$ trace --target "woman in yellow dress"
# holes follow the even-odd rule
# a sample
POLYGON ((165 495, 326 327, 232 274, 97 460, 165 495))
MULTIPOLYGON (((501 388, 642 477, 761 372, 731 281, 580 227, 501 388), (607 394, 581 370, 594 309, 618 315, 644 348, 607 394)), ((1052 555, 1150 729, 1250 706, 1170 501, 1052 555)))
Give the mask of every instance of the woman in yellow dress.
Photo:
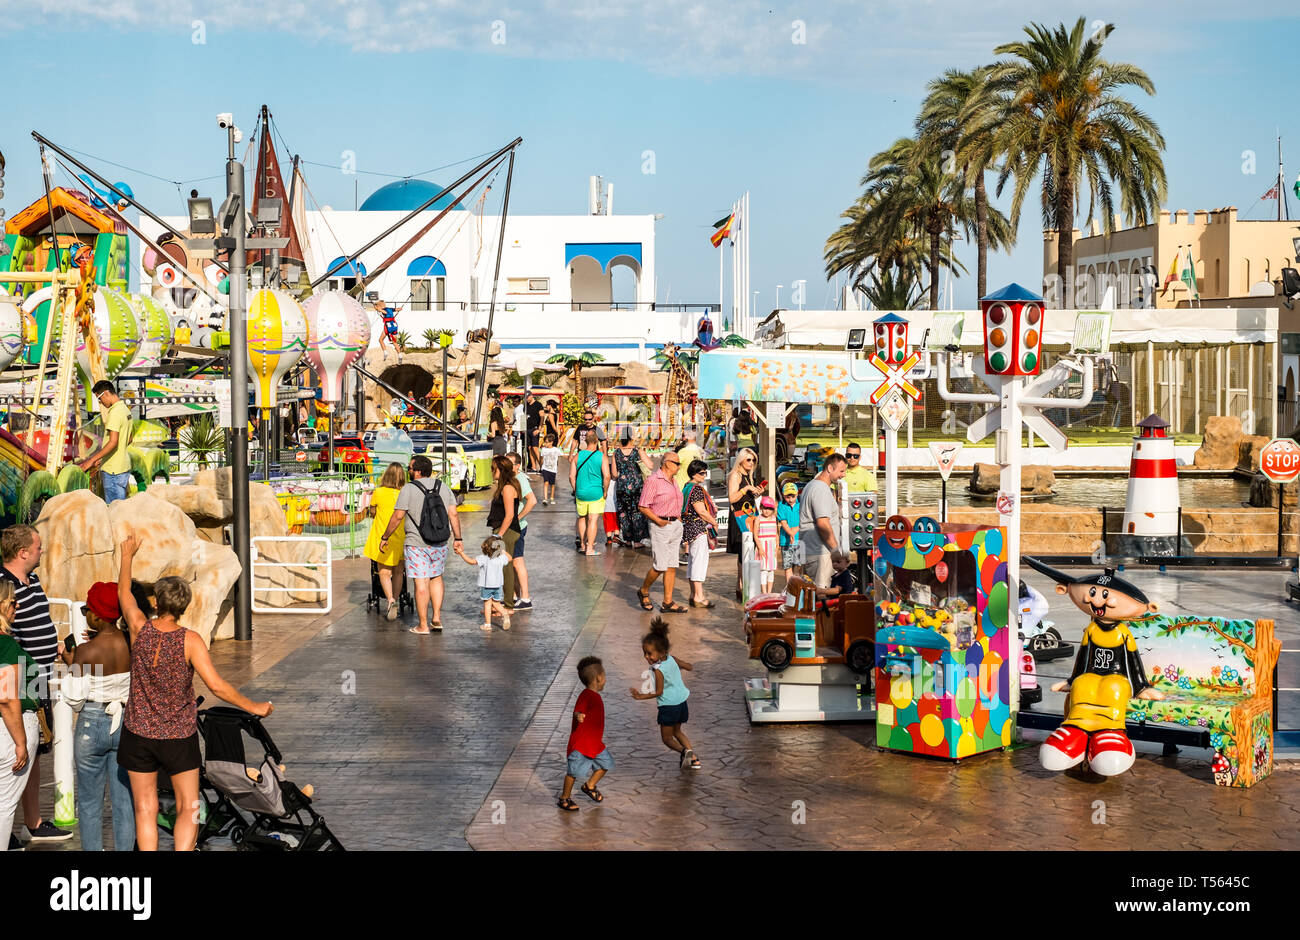
POLYGON ((396 462, 389 464, 371 497, 370 512, 374 518, 362 553, 375 562, 378 569, 379 581, 387 602, 386 618, 391 621, 397 619, 399 612, 397 598, 402 592, 404 533, 401 527, 387 540, 387 551, 381 551, 380 544, 382 536, 391 519, 399 492, 407 481, 406 469, 396 462))

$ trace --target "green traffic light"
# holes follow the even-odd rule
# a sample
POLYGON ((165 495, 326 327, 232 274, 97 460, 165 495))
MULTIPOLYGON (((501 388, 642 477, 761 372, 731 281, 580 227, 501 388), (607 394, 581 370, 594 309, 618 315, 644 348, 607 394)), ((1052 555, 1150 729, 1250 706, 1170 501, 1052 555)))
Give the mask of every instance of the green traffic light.
POLYGON ((1005 356, 1002 352, 995 352, 989 359, 989 366, 996 372, 1003 372, 1007 367, 1007 360, 1005 356))
POLYGON ((1034 369, 1037 361, 1036 356, 1034 352, 1026 352, 1023 357, 1023 367, 1026 371, 1030 371, 1034 369))

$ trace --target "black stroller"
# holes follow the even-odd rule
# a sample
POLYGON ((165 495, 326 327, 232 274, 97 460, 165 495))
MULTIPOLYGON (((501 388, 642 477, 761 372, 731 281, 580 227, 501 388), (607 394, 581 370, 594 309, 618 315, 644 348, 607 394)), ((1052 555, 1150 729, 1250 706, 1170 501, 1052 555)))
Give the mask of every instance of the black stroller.
MULTIPOLYGON (((378 564, 372 560, 370 564, 370 591, 366 598, 366 609, 367 613, 377 610, 387 602, 379 579, 378 564)), ((409 580, 404 577, 402 583, 402 589, 397 598, 398 602, 399 614, 404 616, 408 610, 414 610, 414 602, 408 588, 409 580)))
MULTIPOLYGON (((197 842, 201 847, 209 838, 228 836, 236 849, 263 851, 345 851, 343 846, 328 828, 323 817, 312 806, 311 798, 283 775, 280 752, 258 717, 237 708, 221 706, 198 711, 198 726, 204 747, 204 762, 200 769, 200 825, 197 842), (264 756, 253 777, 246 763, 244 740, 245 733, 263 748, 264 756)), ((171 814, 160 813, 159 823, 170 832, 174 818, 174 796, 171 814)))

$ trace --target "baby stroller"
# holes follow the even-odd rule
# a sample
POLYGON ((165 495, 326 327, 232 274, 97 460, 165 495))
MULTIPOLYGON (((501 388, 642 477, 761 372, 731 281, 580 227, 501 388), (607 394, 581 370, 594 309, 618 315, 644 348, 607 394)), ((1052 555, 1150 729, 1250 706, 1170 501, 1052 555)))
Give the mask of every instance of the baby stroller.
MULTIPOLYGON (((198 711, 198 729, 204 745, 204 762, 200 769, 200 826, 197 841, 199 847, 212 837, 228 836, 236 849, 263 851, 345 851, 342 845, 326 825, 324 818, 313 809, 311 798, 285 777, 280 769, 281 754, 258 717, 237 708, 221 706, 198 711), (246 762, 244 740, 245 733, 263 747, 264 757, 257 769, 257 779, 250 777, 246 762)), ((160 791, 160 803, 171 812, 160 812, 159 825, 172 832, 175 815, 175 799, 166 800, 160 791)))
MULTIPOLYGON (((367 613, 380 609, 381 605, 386 604, 386 598, 379 580, 378 564, 372 560, 370 564, 370 591, 366 598, 366 609, 367 613)), ((403 577, 402 584, 402 589, 397 598, 399 611, 399 615, 405 615, 407 611, 414 609, 414 602, 408 588, 410 579, 403 577)))

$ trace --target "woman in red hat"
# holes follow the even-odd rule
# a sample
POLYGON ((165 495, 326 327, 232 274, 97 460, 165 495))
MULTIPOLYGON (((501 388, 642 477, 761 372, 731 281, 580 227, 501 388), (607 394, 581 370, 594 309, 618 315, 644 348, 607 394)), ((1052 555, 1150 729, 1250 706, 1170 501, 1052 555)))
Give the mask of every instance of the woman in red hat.
POLYGON ((74 668, 62 685, 63 697, 78 715, 74 740, 77 815, 82 851, 103 851, 103 812, 106 784, 112 809, 113 847, 115 851, 130 851, 135 845, 135 817, 128 775, 116 762, 123 713, 130 689, 130 653, 125 635, 119 628, 120 613, 116 584, 101 581, 90 586, 83 609, 89 641, 78 645, 72 633, 65 642, 64 661, 74 668))

